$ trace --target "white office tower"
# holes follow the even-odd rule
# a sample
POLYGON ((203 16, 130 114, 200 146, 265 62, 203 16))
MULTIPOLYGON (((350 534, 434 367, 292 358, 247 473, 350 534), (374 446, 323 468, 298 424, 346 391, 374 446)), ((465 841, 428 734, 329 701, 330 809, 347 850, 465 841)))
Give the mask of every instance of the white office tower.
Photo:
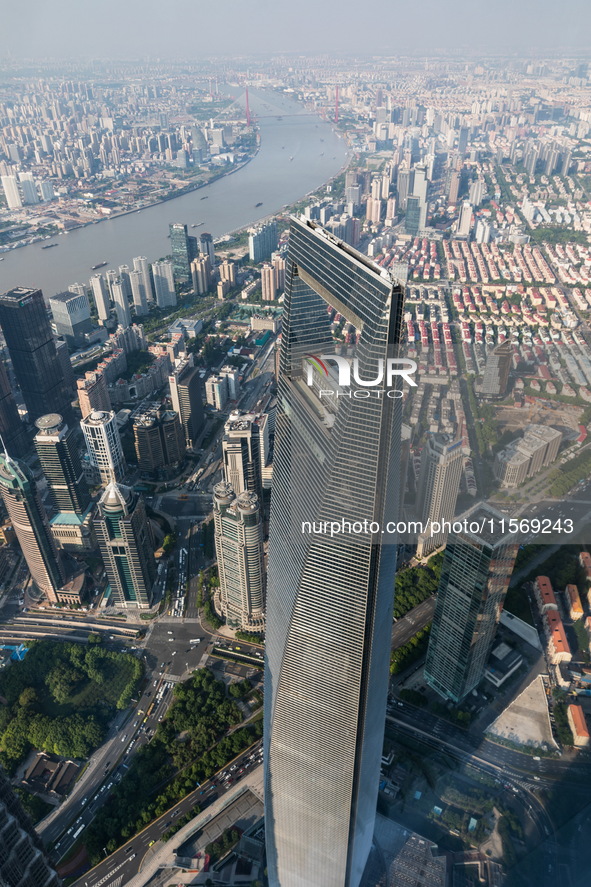
POLYGON ((442 521, 451 522, 454 517, 463 467, 462 438, 456 439, 450 434, 437 433, 429 435, 421 456, 417 510, 424 531, 418 538, 416 557, 423 557, 445 543, 448 533, 432 533, 433 524, 440 526, 442 521))
POLYGON ((457 232, 458 236, 469 237, 472 224, 472 206, 469 202, 465 201, 462 205, 458 222, 457 232))
POLYGON ((22 202, 18 186, 18 182, 16 176, 4 175, 1 178, 2 185, 4 192, 8 208, 11 209, 16 209, 22 207, 22 202))
POLYGON ((153 303, 155 300, 150 270, 150 264, 147 258, 143 256, 133 258, 133 269, 139 271, 142 276, 146 298, 148 303, 153 303))
POLYGON ((110 299, 109 294, 105 280, 101 274, 96 274, 90 279, 90 283, 94 300, 96 307, 100 325, 103 325, 109 319, 110 313, 110 299))
POLYGON ((23 203, 26 205, 34 205, 39 203, 39 196, 37 190, 35 181, 32 173, 29 172, 19 173, 19 179, 23 203))
POLYGON ((176 306, 177 302, 174 281, 173 265, 171 261, 154 262, 152 268, 154 283, 156 302, 157 306, 161 308, 167 308, 176 306))
POLYGON ((84 436, 90 462, 100 478, 100 483, 106 485, 112 481, 121 482, 125 480, 127 468, 125 461, 115 413, 114 411, 100 411, 94 410, 81 421, 81 426, 84 436))
POLYGON ((148 307, 144 281, 141 272, 137 270, 129 271, 129 276, 133 301, 134 308, 136 316, 142 316, 148 313, 148 307))
POLYGON ((214 515, 215 543, 220 585, 218 608, 230 627, 245 630, 264 631, 265 580, 262 517, 258 496, 247 490, 236 496, 231 484, 220 482, 214 489, 214 515))
POLYGON ((111 290, 117 316, 118 324, 125 329, 131 325, 131 312, 127 294, 127 288, 124 282, 121 278, 117 278, 111 281, 111 290))

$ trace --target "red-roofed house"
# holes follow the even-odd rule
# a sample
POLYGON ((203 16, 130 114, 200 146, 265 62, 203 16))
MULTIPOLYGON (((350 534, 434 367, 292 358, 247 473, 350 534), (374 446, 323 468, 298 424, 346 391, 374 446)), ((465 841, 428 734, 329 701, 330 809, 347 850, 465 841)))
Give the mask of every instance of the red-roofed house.
POLYGON ((573 734, 574 744, 577 747, 585 747, 589 745, 590 740, 590 736, 585 717, 581 706, 577 704, 570 704, 567 709, 567 716, 570 728, 573 734))
POLYGON ((557 601, 549 578, 545 576, 537 576, 534 583, 534 590, 537 602, 541 613, 546 613, 549 609, 557 610, 557 601))

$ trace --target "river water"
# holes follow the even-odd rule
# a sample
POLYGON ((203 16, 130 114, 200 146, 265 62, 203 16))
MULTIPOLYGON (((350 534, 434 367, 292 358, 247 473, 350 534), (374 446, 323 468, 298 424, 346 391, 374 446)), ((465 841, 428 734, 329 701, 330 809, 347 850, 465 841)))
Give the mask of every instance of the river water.
POLYGON ((297 201, 339 172, 347 157, 345 142, 333 132, 329 123, 314 115, 303 113, 300 103, 271 91, 249 90, 251 111, 259 117, 261 144, 257 156, 242 169, 207 186, 178 198, 121 217, 100 222, 56 237, 59 248, 42 250, 40 242, 3 254, 5 260, 0 263, 0 293, 18 285, 42 289, 46 298, 75 282, 86 283, 92 274, 91 266, 103 261, 110 263, 101 272, 122 264, 131 264, 134 256, 145 255, 151 262, 169 253, 168 227, 171 222, 186 222, 192 235, 208 230, 215 238, 281 210, 283 206, 297 201), (191 230, 190 225, 204 221, 203 225, 191 230))

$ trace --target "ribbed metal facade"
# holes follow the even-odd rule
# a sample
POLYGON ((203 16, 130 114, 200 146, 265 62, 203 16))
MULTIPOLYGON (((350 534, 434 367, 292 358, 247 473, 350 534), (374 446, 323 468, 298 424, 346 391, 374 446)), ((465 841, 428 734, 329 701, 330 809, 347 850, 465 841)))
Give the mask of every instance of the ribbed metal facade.
POLYGON ((396 548, 393 539, 376 534, 345 533, 338 538, 302 532, 302 523, 337 520, 383 522, 395 519, 399 497, 400 401, 384 396, 351 397, 331 379, 315 374, 312 388, 307 383, 305 354, 346 354, 331 333, 331 316, 336 311, 359 331, 356 351, 361 379, 375 379, 378 360, 386 360, 399 341, 404 294, 386 272, 310 222, 293 221, 291 225, 280 365, 273 486, 271 504, 267 606, 265 724, 265 786, 267 859, 270 884, 274 887, 356 887, 361 878, 373 837, 387 692, 396 548), (319 393, 327 387, 344 395, 327 399, 319 393))
POLYGON ((44 854, 41 842, 35 831, 29 818, 24 811, 4 774, 0 770, 0 887, 59 887, 60 882, 56 874, 50 867, 44 854))

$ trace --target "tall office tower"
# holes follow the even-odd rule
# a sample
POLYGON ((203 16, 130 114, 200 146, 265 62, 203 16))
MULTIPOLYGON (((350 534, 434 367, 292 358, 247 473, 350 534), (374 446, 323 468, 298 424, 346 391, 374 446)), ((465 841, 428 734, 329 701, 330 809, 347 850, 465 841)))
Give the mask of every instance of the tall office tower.
POLYGON ((39 196, 36 187, 35 181, 32 173, 28 172, 19 173, 19 179, 22 196, 23 205, 34 205, 39 203, 39 196))
POLYGON ((121 278, 117 278, 111 281, 111 291, 116 311, 118 324, 125 329, 131 325, 131 312, 127 294, 127 288, 121 278))
POLYGON ((237 410, 231 413, 225 425, 222 442, 223 475, 225 481, 230 484, 237 495, 246 490, 262 497, 262 470, 266 464, 270 448, 268 415, 258 413, 248 413, 237 410))
POLYGON ((151 526, 141 497, 130 488, 111 481, 104 491, 98 503, 98 512, 95 527, 100 550, 111 589, 113 602, 120 607, 145 609, 150 607, 152 590, 157 575, 151 526))
POLYGON ((281 352, 270 529, 266 630, 265 749, 265 821, 269 883, 289 887, 358 887, 372 844, 387 696, 396 547, 391 535, 353 534, 346 523, 395 521, 398 510, 401 409, 393 397, 352 397, 356 385, 346 386, 347 367, 338 359, 344 386, 337 386, 334 370, 310 355, 336 354, 327 307, 337 305, 342 317, 360 331, 355 378, 377 380, 380 361, 386 361, 399 342, 403 310, 403 289, 370 260, 309 221, 291 221, 281 352), (344 521, 341 539, 304 530, 324 520, 344 521))
POLYGON ((169 228, 171 249, 174 278, 181 284, 186 284, 190 282, 190 263, 196 257, 189 241, 188 233, 186 224, 178 223, 170 223, 169 228))
POLYGON ((398 171, 397 178, 397 188, 400 210, 405 212, 407 199, 412 192, 414 173, 411 169, 406 166, 401 166, 398 171))
POLYGON ((469 192, 469 201, 473 206, 478 207, 482 202, 485 190, 485 182, 481 177, 472 182, 469 192))
POLYGON ((30 470, 24 463, 15 461, 3 454, 0 457, 0 492, 32 578, 37 587, 51 603, 57 603, 59 599, 59 591, 65 583, 65 575, 43 504, 38 493, 36 485, 30 470))
POLYGON ((449 204, 454 205, 456 204, 458 200, 461 177, 460 172, 454 169, 450 174, 449 181, 448 200, 449 204))
POLYGON ((236 285, 236 267, 234 262, 225 259, 220 265, 219 268, 220 280, 223 282, 228 282, 232 288, 236 285))
POLYGON ((250 261, 257 263, 268 260, 277 248, 278 242, 277 226, 275 221, 262 225, 250 230, 249 237, 249 255, 250 261))
POLYGON ((191 265, 192 281, 194 292, 198 295, 202 295, 206 293, 210 290, 212 282, 212 272, 211 265, 208 255, 194 260, 191 265))
POLYGON ((417 235, 421 229, 421 218, 422 214, 421 199, 412 195, 407 198, 406 204, 405 227, 405 232, 412 235, 417 235))
POLYGON ((52 869, 44 854, 43 845, 35 830, 29 817, 25 812, 4 773, 0 769, 0 887, 59 887, 60 881, 57 875, 52 869))
POLYGON ((76 389, 76 378, 71 364, 69 348, 65 340, 61 339, 56 339, 55 344, 58 360, 62 370, 64 381, 65 390, 68 397, 68 405, 70 410, 69 415, 71 415, 72 400, 76 389))
POLYGON ((172 405, 179 417, 184 431, 186 446, 190 448, 197 440, 202 430, 204 424, 203 395, 199 369, 193 366, 192 356, 178 363, 169 377, 169 383, 172 405))
POLYGON ((261 269, 262 301, 274 301, 277 291, 275 270, 271 264, 264 264, 261 269))
POLYGON ((48 414, 37 419, 35 423, 38 431, 35 437, 35 446, 43 472, 48 482, 52 504, 56 512, 81 514, 85 512, 91 501, 81 462, 76 438, 77 434, 75 428, 69 428, 59 414, 48 414))
POLYGON ((99 322, 103 325, 109 319, 110 313, 110 298, 108 289, 105 281, 102 275, 98 274, 89 279, 97 311, 99 322))
POLYGON ((215 255, 213 239, 212 235, 207 232, 202 232, 199 237, 199 252, 202 257, 209 257, 210 266, 212 270, 215 268, 215 255))
POLYGON ((154 283, 156 303, 158 307, 163 308, 175 307, 177 303, 172 262, 166 261, 152 263, 152 267, 154 283))
POLYGON ((77 388, 80 410, 83 418, 93 411, 110 411, 112 407, 109 396, 106 379, 102 372, 90 371, 85 374, 85 379, 77 379, 77 388))
POLYGON ((457 233, 458 236, 469 237, 472 225, 472 206, 468 201, 464 201, 461 208, 458 222, 457 233))
POLYGON ((455 511, 463 468, 462 439, 455 439, 453 435, 436 433, 429 435, 421 455, 417 508, 419 519, 424 527, 429 525, 429 530, 418 538, 416 557, 422 557, 444 544, 448 533, 431 534, 430 528, 433 522, 452 521, 455 511))
POLYGON ((458 142, 458 152, 464 155, 467 149, 469 134, 469 127, 461 127, 459 131, 458 142))
POLYGON ((8 175, 2 175, 1 180, 8 209, 16 209, 22 207, 22 202, 18 186, 18 182, 16 176, 8 175))
POLYGON ((90 462, 100 477, 100 482, 104 485, 112 481, 121 482, 125 480, 127 468, 123 453, 121 441, 114 411, 93 411, 80 422, 84 436, 90 462))
POLYGON ((146 298, 149 303, 153 303, 155 300, 150 269, 150 264, 147 258, 143 256, 133 258, 133 269, 139 271, 142 277, 146 298))
POLYGON ((236 496, 231 484, 220 482, 214 488, 213 506, 215 543, 220 585, 220 610, 228 625, 243 630, 264 630, 265 580, 262 519, 258 496, 253 493, 246 491, 236 496))
POLYGON ((424 675, 426 682, 442 697, 457 703, 476 687, 482 678, 502 610, 518 547, 511 537, 501 535, 499 522, 503 515, 486 505, 478 504, 459 518, 462 523, 466 521, 470 531, 454 532, 449 535, 444 557, 431 632, 424 675))
POLYGON ((90 307, 87 295, 75 293, 69 291, 56 294, 49 298, 49 306, 53 316, 55 332, 58 337, 63 337, 69 346, 76 347, 85 343, 85 336, 92 331, 93 327, 90 315, 90 307))
POLYGON ((12 391, 4 363, 0 361, 0 432, 6 451, 9 456, 17 457, 22 456, 27 452, 29 446, 25 427, 19 416, 17 405, 12 391))
POLYGON ((134 412, 132 418, 135 449, 139 468, 142 472, 151 473, 178 463, 185 457, 185 443, 184 432, 180 424, 178 413, 172 410, 167 410, 158 403, 143 405, 134 412))
POLYGON ((69 416, 71 412, 71 404, 45 304, 41 291, 18 287, 0 296, 0 323, 8 348, 13 368, 27 408, 30 422, 50 411, 69 416))
POLYGON ((134 308, 136 316, 143 316, 149 312, 143 277, 141 272, 137 270, 131 270, 129 275, 134 308))
POLYGON ((512 345, 508 340, 496 346, 491 352, 487 359, 480 391, 481 396, 488 398, 499 398, 505 395, 512 363, 513 351, 512 345))

